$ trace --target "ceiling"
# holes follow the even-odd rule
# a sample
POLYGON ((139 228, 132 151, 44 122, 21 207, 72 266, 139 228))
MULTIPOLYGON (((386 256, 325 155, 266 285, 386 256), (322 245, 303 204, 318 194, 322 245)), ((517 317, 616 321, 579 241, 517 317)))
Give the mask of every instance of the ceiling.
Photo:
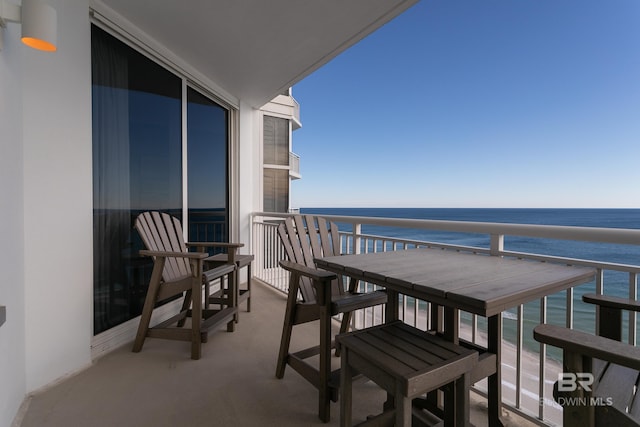
POLYGON ((417 0, 173 0, 101 0, 102 4, 119 14, 234 97, 258 108, 329 61, 341 52, 374 31, 417 2, 417 0))

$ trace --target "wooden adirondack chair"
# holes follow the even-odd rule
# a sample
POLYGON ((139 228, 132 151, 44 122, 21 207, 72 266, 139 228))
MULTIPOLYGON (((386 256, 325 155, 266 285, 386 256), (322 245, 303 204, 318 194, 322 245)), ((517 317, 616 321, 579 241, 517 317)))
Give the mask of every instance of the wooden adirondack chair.
POLYGON ((563 372, 575 374, 575 381, 567 381, 575 386, 571 392, 559 390, 557 382, 554 396, 563 406, 563 425, 584 427, 597 426, 640 426, 640 397, 638 390, 640 379, 640 348, 621 342, 622 332, 622 310, 640 312, 640 302, 621 298, 592 294, 584 294, 583 301, 599 305, 599 336, 553 325, 539 325, 534 330, 534 337, 537 341, 558 347, 563 348, 563 372), (589 373, 594 377, 585 377, 589 373))
MULTIPOLYGON (((221 306, 219 310, 211 310, 203 307, 203 287, 211 282, 219 278, 223 287, 226 278, 235 271, 235 265, 228 264, 203 272, 203 262, 209 255, 203 252, 189 252, 183 237, 182 227, 178 219, 164 213, 154 212, 144 212, 137 217, 135 226, 147 249, 139 251, 141 255, 154 257, 154 265, 138 329, 133 348, 133 352, 140 352, 146 337, 152 337, 187 341, 191 341, 191 359, 201 358, 201 343, 206 342, 208 331, 218 325, 227 323, 227 331, 234 331, 234 317, 237 312, 236 292, 232 289, 228 292, 229 298, 228 303, 221 306), (153 327, 149 327, 152 313, 157 302, 184 293, 184 300, 179 313, 153 327), (187 317, 191 318, 191 328, 183 328, 187 317)), ((217 246, 217 243, 199 243, 190 244, 197 247, 217 246)), ((234 280, 226 280, 230 288, 236 285, 234 280)))
POLYGON ((386 293, 382 291, 363 293, 357 293, 357 280, 350 280, 348 290, 345 290, 343 278, 331 273, 317 269, 313 259, 340 254, 340 243, 337 225, 309 215, 303 217, 299 215, 286 219, 278 228, 278 233, 286 251, 289 261, 281 261, 280 265, 291 273, 290 278, 287 304, 276 372, 276 378, 283 378, 287 363, 319 390, 319 417, 326 423, 330 418, 330 400, 337 401, 339 384, 339 370, 332 372, 330 363, 332 344, 331 323, 332 316, 342 313, 343 317, 340 333, 348 331, 352 311, 363 308, 386 303, 387 299, 386 293), (293 326, 320 319, 320 345, 294 353, 289 353, 289 348, 293 326), (314 367, 304 360, 319 354, 319 368, 314 367))

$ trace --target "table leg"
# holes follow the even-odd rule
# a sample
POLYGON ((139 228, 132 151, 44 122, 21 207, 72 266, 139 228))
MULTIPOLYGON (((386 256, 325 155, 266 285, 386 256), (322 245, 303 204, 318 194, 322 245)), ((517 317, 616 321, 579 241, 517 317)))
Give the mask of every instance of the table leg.
POLYGON ((455 308, 449 307, 444 307, 444 338, 452 342, 457 345, 459 344, 459 310, 455 308))
MULTIPOLYGON (((387 303, 385 309, 385 323, 389 323, 393 321, 398 320, 399 316, 399 292, 387 288, 387 303)), ((393 394, 387 392, 387 399, 383 406, 383 410, 386 411, 394 408, 395 403, 393 394)))
POLYGON ((502 398, 501 375, 501 354, 502 332, 502 315, 498 314, 488 318, 488 327, 487 348, 488 352, 495 354, 496 358, 496 372, 488 377, 488 414, 490 426, 503 426, 502 413, 502 398))
POLYGON ((393 321, 398 320, 399 316, 398 314, 399 310, 399 296, 398 292, 387 288, 387 302, 385 312, 385 323, 389 323, 393 321))
POLYGON ((430 303, 431 307, 431 323, 430 330, 440 333, 444 333, 444 325, 443 318, 444 316, 443 311, 443 306, 434 304, 435 303, 430 303))
MULTIPOLYGON (((456 418, 460 411, 459 405, 463 404, 456 397, 456 395, 462 392, 456 389, 462 385, 457 381, 450 386, 445 386, 444 391, 445 425, 460 425, 465 421, 456 418)), ((447 340, 452 342, 457 345, 459 344, 459 310, 451 307, 443 307, 444 313, 444 338, 447 340)))

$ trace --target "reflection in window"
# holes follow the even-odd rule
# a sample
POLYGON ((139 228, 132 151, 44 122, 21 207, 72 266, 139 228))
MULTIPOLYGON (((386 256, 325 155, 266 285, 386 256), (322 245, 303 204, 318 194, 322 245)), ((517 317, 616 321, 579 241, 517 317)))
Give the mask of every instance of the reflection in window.
POLYGON ((227 179, 227 141, 228 137, 227 122, 228 111, 193 89, 187 88, 187 99, 188 179, 188 201, 189 241, 210 242, 228 242, 227 179))
POLYGON ((139 315, 143 304, 151 268, 151 260, 137 255, 143 244, 133 228, 134 219, 141 211, 150 210, 165 211, 181 219, 182 203, 181 117, 181 79, 117 40, 94 25, 92 31, 93 167, 94 223, 94 333, 99 333, 139 315))

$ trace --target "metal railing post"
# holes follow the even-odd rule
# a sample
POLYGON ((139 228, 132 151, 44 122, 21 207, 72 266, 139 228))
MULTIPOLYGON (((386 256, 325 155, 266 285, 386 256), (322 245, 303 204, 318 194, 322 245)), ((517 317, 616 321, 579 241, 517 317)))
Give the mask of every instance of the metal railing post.
POLYGON ((504 235, 500 234, 491 234, 490 237, 490 254, 493 256, 500 256, 504 249, 504 235))
POLYGON ((361 236, 360 238, 362 224, 360 223, 355 223, 352 228, 353 232, 353 253, 356 254, 360 254, 361 252, 361 236))

